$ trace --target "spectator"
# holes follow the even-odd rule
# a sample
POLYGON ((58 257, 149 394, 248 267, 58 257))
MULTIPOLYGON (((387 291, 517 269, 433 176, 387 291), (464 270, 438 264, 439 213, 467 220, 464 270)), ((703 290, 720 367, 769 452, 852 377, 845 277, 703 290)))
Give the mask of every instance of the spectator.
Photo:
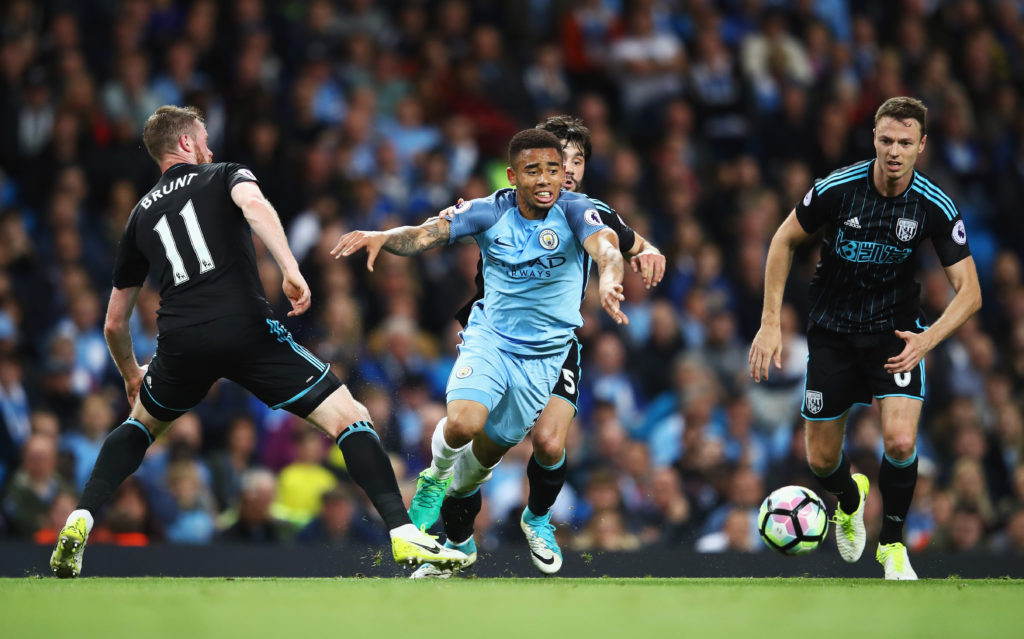
POLYGON ((275 479, 273 474, 264 469, 252 469, 243 474, 240 499, 235 521, 221 533, 220 538, 224 540, 260 544, 268 544, 281 543, 287 539, 287 524, 273 515, 271 509, 275 496, 275 479))
POLYGON ((297 454, 295 461, 281 470, 277 482, 276 499, 274 503, 275 513, 298 527, 306 525, 320 511, 322 495, 337 485, 337 478, 322 465, 326 456, 325 439, 321 434, 311 429, 302 429, 294 432, 297 454))
POLYGON ((204 504, 205 499, 201 492, 201 485, 198 470, 194 461, 178 461, 168 468, 166 481, 170 493, 175 500, 176 511, 172 519, 167 522, 166 532, 168 540, 177 543, 201 544, 210 542, 214 534, 214 522, 209 510, 209 504, 204 504))
POLYGON ((22 462, 8 484, 4 493, 2 504, 4 517, 15 536, 29 537, 50 523, 50 510, 55 500, 63 493, 75 495, 73 487, 57 473, 57 448, 56 439, 48 435, 36 434, 29 437, 22 451, 22 462))
POLYGON ((61 443, 62 448, 70 452, 74 463, 74 482, 78 491, 82 490, 90 475, 106 435, 116 424, 114 414, 108 398, 101 393, 95 392, 88 395, 83 399, 80 411, 80 430, 71 432, 63 437, 61 443))

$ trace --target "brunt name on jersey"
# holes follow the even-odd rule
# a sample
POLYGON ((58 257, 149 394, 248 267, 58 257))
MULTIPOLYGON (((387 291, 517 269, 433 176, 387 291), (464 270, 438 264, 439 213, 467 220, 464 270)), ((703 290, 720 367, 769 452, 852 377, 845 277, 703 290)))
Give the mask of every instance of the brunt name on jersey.
POLYGON ((144 209, 148 209, 155 201, 166 195, 169 195, 177 189, 189 185, 194 178, 199 174, 196 173, 190 173, 170 181, 161 188, 151 192, 140 202, 144 209))

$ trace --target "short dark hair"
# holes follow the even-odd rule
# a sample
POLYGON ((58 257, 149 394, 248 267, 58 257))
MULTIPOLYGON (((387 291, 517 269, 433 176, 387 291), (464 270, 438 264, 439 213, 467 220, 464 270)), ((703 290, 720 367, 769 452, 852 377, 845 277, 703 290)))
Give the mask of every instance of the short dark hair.
POLYGON ((552 133, 561 140, 565 140, 567 145, 571 144, 581 149, 585 159, 590 159, 592 149, 589 129, 581 118, 569 115, 558 115, 549 117, 535 127, 552 133))
POLYGON ((551 148, 557 150, 561 158, 562 152, 562 148, 560 140, 552 133, 542 129, 532 128, 520 131, 513 136, 508 145, 508 155, 509 165, 514 168, 517 159, 520 153, 525 150, 551 148))
POLYGON ((202 113, 194 106, 183 107, 166 105, 157 109, 146 121, 143 133, 143 141, 149 155, 159 163, 163 155, 173 150, 181 135, 193 133, 196 121, 203 122, 202 113))
POLYGON ((915 98, 904 96, 889 98, 879 107, 875 114, 874 123, 876 127, 879 121, 885 116, 899 121, 903 121, 912 119, 918 121, 921 129, 922 137, 927 134, 927 108, 922 101, 915 98))

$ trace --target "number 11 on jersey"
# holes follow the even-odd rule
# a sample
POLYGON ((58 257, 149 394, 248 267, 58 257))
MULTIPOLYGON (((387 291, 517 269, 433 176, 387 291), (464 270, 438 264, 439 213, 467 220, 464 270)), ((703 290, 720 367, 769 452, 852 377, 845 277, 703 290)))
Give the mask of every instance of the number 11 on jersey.
MULTIPOLYGON (((184 221, 187 233, 195 253, 198 259, 200 268, 199 273, 202 274, 214 269, 215 265, 205 240, 191 199, 189 199, 179 213, 184 221)), ((179 285, 189 279, 183 260, 176 244, 166 215, 162 215, 154 228, 160 239, 173 272, 174 286, 179 285)))

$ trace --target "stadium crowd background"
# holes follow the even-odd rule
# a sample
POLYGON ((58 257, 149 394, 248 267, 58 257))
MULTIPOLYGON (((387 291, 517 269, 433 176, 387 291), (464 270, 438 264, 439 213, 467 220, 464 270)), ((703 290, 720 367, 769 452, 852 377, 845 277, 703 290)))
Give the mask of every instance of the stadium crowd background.
MULTIPOLYGON (((334 262, 327 252, 344 230, 416 223, 460 197, 480 197, 504 185, 504 145, 514 132, 556 112, 580 115, 593 133, 583 190, 606 201, 668 255, 667 279, 649 292, 631 272, 625 280, 629 327, 613 327, 590 294, 585 303, 580 411, 569 438, 569 481, 553 512, 568 549, 632 549, 660 543, 709 550, 762 551, 754 526, 757 506, 771 488, 795 482, 819 489, 805 465, 800 409, 805 358, 806 291, 818 247, 803 247, 786 290, 784 367, 762 386, 750 383, 745 356, 760 319, 765 251, 777 225, 817 177, 871 155, 871 116, 885 97, 920 96, 930 109, 929 144, 918 165, 948 191, 964 215, 985 294, 983 311, 927 357, 928 398, 920 429, 921 474, 906 534, 913 552, 1024 552, 1024 215, 1024 11, 1018 1, 640 0, 407 1, 7 0, 0 25, 0 537, 51 543, 85 483, 105 434, 128 414, 122 385, 101 333, 114 249, 128 214, 159 174, 139 141, 145 118, 162 103, 199 105, 205 112, 215 159, 243 162, 253 170, 280 214, 314 295, 312 311, 287 323, 299 340, 330 361, 368 407, 406 488, 429 459, 429 434, 443 413, 443 392, 458 338, 452 315, 473 293, 477 246, 458 246, 412 259, 384 255, 370 275, 361 256, 334 262)), ((151 448, 139 473, 120 488, 90 540, 129 544, 157 542, 374 543, 386 534, 346 477, 338 450, 284 412, 272 411, 226 381, 151 448)), ((529 449, 524 444, 506 457, 487 486, 478 531, 483 549, 523 542, 518 527, 529 449)), ((846 445, 855 465, 874 478, 882 450, 877 409, 853 410, 846 445)), ((147 362, 155 347, 156 292, 144 290, 131 326, 138 358, 147 362)), ((952 292, 930 249, 920 262, 923 306, 934 319, 952 292)), ((286 308, 273 260, 261 250, 260 268, 271 305, 286 308)), ((881 503, 875 490, 867 502, 869 532, 878 530, 881 503)))

